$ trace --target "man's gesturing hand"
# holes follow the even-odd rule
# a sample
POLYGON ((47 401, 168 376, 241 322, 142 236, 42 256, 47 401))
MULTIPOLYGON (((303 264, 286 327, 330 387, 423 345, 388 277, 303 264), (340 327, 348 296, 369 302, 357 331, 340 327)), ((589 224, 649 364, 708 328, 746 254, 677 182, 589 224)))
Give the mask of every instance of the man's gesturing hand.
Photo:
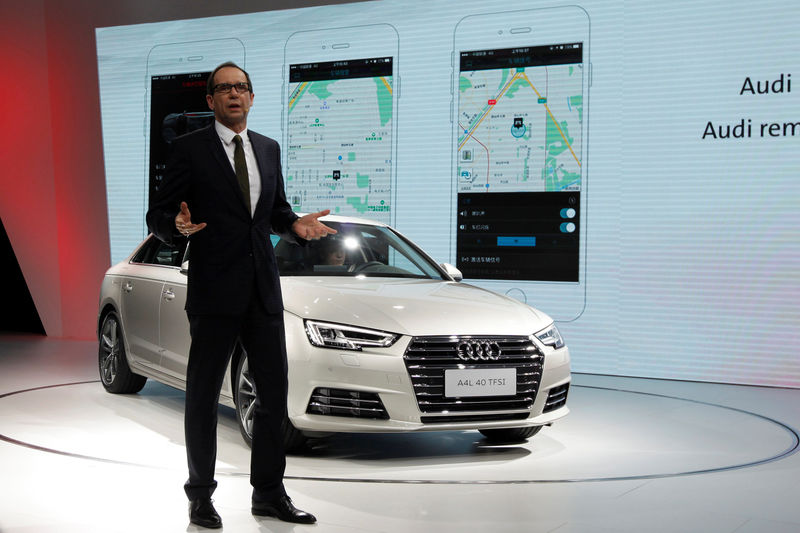
POLYGON ((181 202, 179 214, 175 218, 175 223, 176 227, 181 234, 188 236, 201 230, 206 227, 206 223, 194 224, 191 221, 191 215, 186 202, 181 202))
POLYGON ((336 234, 337 230, 329 227, 320 222, 318 218, 330 214, 330 209, 305 215, 294 222, 291 229, 299 237, 308 240, 314 240, 322 238, 329 234, 336 234))

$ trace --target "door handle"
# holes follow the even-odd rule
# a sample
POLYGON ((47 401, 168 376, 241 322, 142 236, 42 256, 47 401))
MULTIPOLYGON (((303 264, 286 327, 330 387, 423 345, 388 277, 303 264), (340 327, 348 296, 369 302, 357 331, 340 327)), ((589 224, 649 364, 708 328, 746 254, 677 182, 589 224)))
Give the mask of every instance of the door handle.
POLYGON ((132 283, 128 281, 123 285, 123 289, 126 293, 130 293, 133 289, 133 285, 132 283))
POLYGON ((167 289, 163 292, 163 296, 166 301, 171 301, 175 299, 175 294, 171 289, 167 289))

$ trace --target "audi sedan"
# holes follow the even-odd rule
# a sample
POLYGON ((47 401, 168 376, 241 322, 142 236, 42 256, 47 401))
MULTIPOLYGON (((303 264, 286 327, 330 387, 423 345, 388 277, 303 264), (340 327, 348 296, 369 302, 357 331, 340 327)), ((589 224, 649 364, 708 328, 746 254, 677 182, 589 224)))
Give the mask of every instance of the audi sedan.
MULTIPOLYGON (((388 432, 478 430, 491 441, 522 441, 568 413, 566 403, 570 380, 569 352, 551 317, 516 300, 461 282, 461 273, 449 264, 439 264, 395 229, 377 222, 331 215, 322 220, 339 234, 299 246, 272 235, 272 242, 281 275, 289 369, 288 418, 284 425, 287 450, 302 448, 307 438, 338 432, 388 432)), ((184 390, 190 339, 188 322, 184 309, 190 246, 185 240, 169 246, 150 234, 129 257, 108 270, 102 283, 98 316, 99 370, 103 386, 110 393, 137 393, 148 378, 184 390)), ((250 443, 255 392, 243 347, 235 345, 219 402, 234 408, 243 438, 250 443)))

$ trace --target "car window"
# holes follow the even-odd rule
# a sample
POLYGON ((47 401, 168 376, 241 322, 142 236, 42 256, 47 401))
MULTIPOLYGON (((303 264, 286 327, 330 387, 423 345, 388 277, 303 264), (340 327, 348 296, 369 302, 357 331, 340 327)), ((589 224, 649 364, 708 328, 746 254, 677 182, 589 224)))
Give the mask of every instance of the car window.
POLYGON ((162 242, 156 250, 153 257, 153 263, 155 264, 167 266, 179 266, 182 254, 180 249, 163 243, 162 242))
POLYGON ((150 256, 151 258, 154 251, 157 246, 158 239, 151 235, 146 241, 139 249, 134 256, 131 261, 133 263, 147 263, 150 256))
POLYGON ((188 240, 184 238, 178 238, 174 244, 167 244, 152 235, 145 244, 137 253, 131 261, 135 263, 180 267, 187 245, 188 240))
POLYGON ((344 223, 325 221, 326 225, 337 229, 338 233, 315 241, 310 241, 303 246, 281 239, 275 242, 273 237, 274 248, 280 274, 286 276, 350 276, 438 279, 444 279, 439 267, 413 245, 389 228, 364 224, 344 223))

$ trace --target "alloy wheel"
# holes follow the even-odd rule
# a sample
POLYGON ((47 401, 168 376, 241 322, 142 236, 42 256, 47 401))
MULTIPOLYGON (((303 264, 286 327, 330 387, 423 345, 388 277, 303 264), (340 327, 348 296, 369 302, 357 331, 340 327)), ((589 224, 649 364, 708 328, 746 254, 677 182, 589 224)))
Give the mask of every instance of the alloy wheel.
POLYGON ((248 362, 246 356, 243 356, 243 360, 240 366, 239 376, 237 381, 236 402, 236 408, 240 423, 249 438, 252 439, 253 431, 253 415, 256 405, 256 391, 255 384, 250 376, 248 362))
POLYGON ((110 387, 114 382, 117 376, 120 357, 120 343, 119 326, 116 319, 113 315, 109 315, 104 321, 101 333, 100 354, 100 373, 103 384, 110 387))

